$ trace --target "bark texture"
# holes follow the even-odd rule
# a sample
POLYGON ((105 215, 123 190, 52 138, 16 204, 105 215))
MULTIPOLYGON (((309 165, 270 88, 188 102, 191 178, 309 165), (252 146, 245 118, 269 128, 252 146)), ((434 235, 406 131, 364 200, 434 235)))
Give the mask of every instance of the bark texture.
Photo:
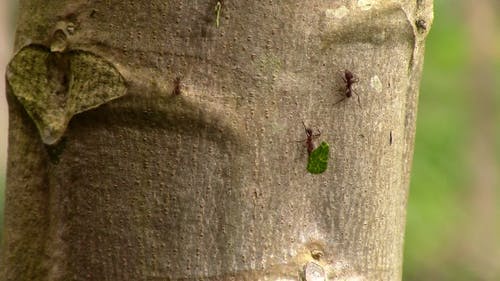
MULTIPOLYGON (((414 138, 418 85, 422 68, 424 39, 432 21, 432 1, 407 1, 250 1, 244 0, 148 1, 51 1, 25 0, 21 1, 15 50, 20 54, 25 47, 45 46, 47 52, 64 55, 82 53, 115 68, 123 78, 127 92, 115 100, 102 99, 99 107, 65 111, 70 124, 54 144, 45 144, 36 117, 18 92, 17 67, 10 66, 8 91, 10 126, 4 250, 2 254, 1 280, 400 280, 406 202, 414 138), (322 132, 315 141, 330 144, 330 159, 326 172, 316 175, 307 173, 307 149, 296 141, 305 138, 302 122, 322 132), (360 96, 361 107, 353 97, 335 105, 346 88, 342 76, 347 68, 360 79, 352 88, 360 96)), ((71 68, 66 61, 33 67, 39 77, 50 77, 34 83, 30 100, 57 94, 60 105, 38 109, 40 120, 78 98, 78 104, 97 104, 86 101, 99 94, 85 92, 100 79, 71 68), (71 92, 84 75, 91 86, 71 92)))

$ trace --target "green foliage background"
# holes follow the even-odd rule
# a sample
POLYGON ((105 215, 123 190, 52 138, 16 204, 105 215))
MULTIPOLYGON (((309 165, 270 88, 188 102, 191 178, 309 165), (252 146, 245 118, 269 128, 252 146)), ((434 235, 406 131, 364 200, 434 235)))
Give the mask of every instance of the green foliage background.
MULTIPOLYGON (((468 163, 467 142, 470 138, 471 124, 470 103, 473 93, 469 93, 465 82, 469 73, 467 69, 467 62, 470 54, 468 38, 461 8, 458 1, 446 0, 435 0, 435 19, 427 41, 424 71, 420 95, 416 142, 408 209, 403 280, 407 281, 428 280, 453 281, 490 280, 500 280, 500 278, 486 279, 464 263, 466 259, 460 255, 457 249, 461 242, 466 214, 463 207, 470 179, 469 173, 472 163, 468 163)), ((0 166, 0 239, 2 234, 5 175, 4 168, 0 166)), ((500 63, 498 58, 495 63, 496 73, 500 73, 500 63)), ((497 147, 500 133, 496 130, 497 147)), ((494 153, 500 158, 498 148, 494 153)), ((500 119, 497 114, 497 124, 500 124, 500 119)), ((495 89, 500 89, 499 81, 495 89)))
MULTIPOLYGON (((403 281, 430 280, 468 280, 500 280, 500 268, 496 267, 495 257, 482 257, 492 262, 491 272, 485 275, 477 264, 471 263, 471 259, 463 249, 469 247, 466 237, 473 230, 468 229, 467 198, 471 191, 471 171, 476 163, 471 163, 470 143, 472 138, 473 115, 470 102, 478 95, 471 89, 469 64, 471 54, 469 33, 464 18, 466 11, 463 5, 465 1, 435 0, 435 19, 427 41, 423 78, 421 86, 417 124, 416 142, 408 207, 403 281)), ((495 74, 497 84, 494 88, 499 90, 500 72, 498 43, 496 47, 495 74)), ((498 142, 499 130, 496 129, 496 150, 490 152, 498 156, 498 142)), ((495 99, 495 105, 499 104, 498 90, 495 99)), ((500 117, 496 113, 496 124, 500 124, 500 117)), ((496 242, 500 242, 500 236, 496 242)))

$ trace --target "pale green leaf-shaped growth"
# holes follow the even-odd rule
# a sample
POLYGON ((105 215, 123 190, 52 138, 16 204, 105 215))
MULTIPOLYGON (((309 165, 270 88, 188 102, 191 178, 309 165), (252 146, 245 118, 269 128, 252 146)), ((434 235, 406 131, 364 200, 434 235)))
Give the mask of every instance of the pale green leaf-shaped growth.
POLYGON ((322 173, 326 170, 328 166, 329 154, 329 144, 325 142, 322 142, 317 148, 313 150, 309 156, 308 161, 307 170, 312 174, 318 174, 322 173))
POLYGON ((59 141, 64 133, 69 122, 74 115, 97 107, 126 94, 126 87, 124 79, 113 65, 103 58, 89 52, 77 50, 73 50, 66 52, 51 52, 49 48, 39 45, 29 45, 20 50, 10 62, 7 72, 7 78, 12 91, 36 125, 44 144, 53 144, 59 141))

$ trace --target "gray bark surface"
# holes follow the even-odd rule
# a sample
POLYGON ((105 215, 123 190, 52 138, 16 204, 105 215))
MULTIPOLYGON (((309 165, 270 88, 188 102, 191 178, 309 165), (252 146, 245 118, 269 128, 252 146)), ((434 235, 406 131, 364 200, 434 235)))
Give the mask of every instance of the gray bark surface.
MULTIPOLYGON (((1 280, 298 280, 400 280, 406 203, 413 148, 418 88, 422 66, 424 40, 432 21, 431 1, 221 1, 218 28, 215 10, 218 1, 51 1, 21 0, 15 50, 20 54, 29 46, 45 46, 60 64, 26 67, 10 64, 8 92, 10 120, 4 248, 2 254, 1 280), (66 67, 77 55, 62 58, 71 51, 83 53, 98 65, 111 65, 121 74, 127 93, 111 93, 98 102, 85 90, 102 83, 92 65, 83 70, 66 67), (305 138, 302 122, 322 133, 314 142, 328 141, 330 148, 329 166, 323 174, 313 175, 307 172, 307 149, 298 141, 305 138), (55 144, 43 144, 44 128, 51 127, 49 118, 68 118, 67 128, 55 144), (347 68, 360 80, 352 87, 360 99, 360 107, 355 96, 335 105, 346 86, 341 76, 347 68), (35 69, 39 79, 31 83, 35 94, 20 93, 19 77, 35 69), (58 94, 57 114, 37 98, 58 94), (81 112, 73 109, 74 103, 94 105, 81 112)), ((50 56, 37 48, 35 56, 50 56)))

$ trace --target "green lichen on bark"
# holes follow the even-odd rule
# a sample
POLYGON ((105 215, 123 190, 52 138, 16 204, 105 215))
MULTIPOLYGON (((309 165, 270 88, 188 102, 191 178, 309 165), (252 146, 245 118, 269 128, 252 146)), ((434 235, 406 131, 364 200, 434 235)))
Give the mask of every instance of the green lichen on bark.
POLYGON ((220 17, 222 6, 221 1, 217 1, 217 3, 215 7, 216 19, 216 26, 218 29, 220 21, 220 17))
POLYGON ((62 137, 70 120, 74 115, 97 107, 107 102, 125 95, 126 91, 125 83, 123 78, 113 65, 101 57, 85 51, 73 50, 66 52, 52 52, 46 47, 39 45, 29 45, 18 52, 9 64, 7 72, 7 78, 14 94, 21 103, 36 125, 44 143, 49 144, 54 144, 62 137))
POLYGON ((324 142, 322 142, 319 147, 312 151, 310 155, 309 154, 307 169, 311 174, 318 174, 322 173, 327 169, 329 157, 329 147, 328 143, 324 142))

